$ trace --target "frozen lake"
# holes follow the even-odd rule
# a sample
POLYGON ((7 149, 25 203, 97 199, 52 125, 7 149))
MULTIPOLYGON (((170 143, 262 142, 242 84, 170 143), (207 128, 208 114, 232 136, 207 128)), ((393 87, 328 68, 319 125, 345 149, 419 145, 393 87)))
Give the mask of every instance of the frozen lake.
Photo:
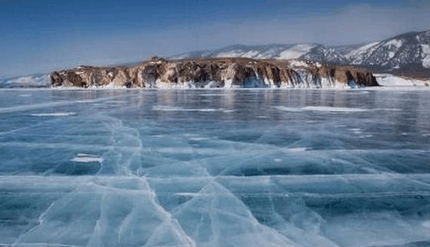
POLYGON ((97 90, 3 89, 0 93, 0 245, 25 246, 222 246, 238 246, 430 246, 430 91, 302 90, 97 90))

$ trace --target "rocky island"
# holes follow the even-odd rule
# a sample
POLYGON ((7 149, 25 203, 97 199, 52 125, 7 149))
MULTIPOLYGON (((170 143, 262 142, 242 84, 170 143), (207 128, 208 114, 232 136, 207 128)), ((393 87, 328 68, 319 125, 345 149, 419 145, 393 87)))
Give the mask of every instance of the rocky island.
POLYGON ((72 69, 54 72, 50 75, 51 87, 79 87, 84 88, 103 87, 152 88, 283 88, 350 88, 366 86, 379 86, 373 74, 368 70, 351 66, 333 65, 300 59, 287 60, 240 58, 196 58, 167 60, 162 58, 155 57, 136 66, 101 67, 83 66, 72 69))

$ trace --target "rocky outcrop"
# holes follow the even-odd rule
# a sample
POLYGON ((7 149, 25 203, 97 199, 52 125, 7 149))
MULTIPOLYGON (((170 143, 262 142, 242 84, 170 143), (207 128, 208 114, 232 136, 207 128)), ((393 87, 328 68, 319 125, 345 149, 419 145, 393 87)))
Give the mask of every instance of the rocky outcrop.
POLYGON ((68 87, 107 87, 166 88, 230 88, 253 87, 286 88, 316 88, 339 87, 372 86, 379 86, 376 80, 370 72, 352 67, 334 66, 297 60, 260 60, 244 58, 216 58, 169 60, 154 58, 137 66, 127 67, 99 67, 83 66, 73 69, 51 73, 51 85, 55 87, 61 86, 68 87))

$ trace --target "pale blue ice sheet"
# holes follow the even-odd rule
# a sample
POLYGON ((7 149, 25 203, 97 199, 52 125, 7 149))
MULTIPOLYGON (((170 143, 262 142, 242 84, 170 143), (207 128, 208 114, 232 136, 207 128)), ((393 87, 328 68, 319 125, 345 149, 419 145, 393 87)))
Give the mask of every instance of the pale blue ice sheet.
POLYGON ((378 246, 414 244, 419 245, 430 241, 430 96, 429 92, 403 91, 233 90, 170 90, 161 91, 139 90, 27 90, 0 90, 0 244, 22 246, 131 246, 378 246))

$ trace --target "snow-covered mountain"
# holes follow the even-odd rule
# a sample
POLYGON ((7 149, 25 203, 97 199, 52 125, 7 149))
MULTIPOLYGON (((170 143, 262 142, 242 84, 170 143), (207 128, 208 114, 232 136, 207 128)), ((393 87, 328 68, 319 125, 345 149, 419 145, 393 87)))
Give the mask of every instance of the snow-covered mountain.
MULTIPOLYGON (((325 60, 329 62, 338 62, 342 63, 346 62, 351 64, 385 70, 411 70, 430 69, 430 31, 423 32, 413 32, 400 35, 394 37, 380 42, 374 42, 355 48, 344 49, 334 48, 334 53, 339 54, 339 58, 333 57, 325 57, 325 60)), ((306 54, 304 58, 312 59, 312 54, 306 54)))
POLYGON ((270 45, 258 45, 254 46, 240 45, 234 45, 223 48, 217 50, 209 51, 199 51, 184 53, 178 55, 170 58, 176 59, 191 58, 203 58, 214 57, 218 58, 241 57, 259 59, 295 59, 300 58, 310 52, 315 48, 321 46, 317 44, 272 44, 270 45))
POLYGON ((380 71, 407 72, 418 72, 421 74, 430 74, 430 31, 405 33, 382 41, 358 45, 353 45, 330 47, 318 44, 302 44, 284 45, 280 44, 255 46, 235 45, 211 51, 201 51, 185 53, 172 57, 173 58, 219 57, 244 57, 260 59, 294 59, 301 58, 307 60, 317 61, 343 65, 347 64, 365 67, 380 71))
POLYGON ((34 74, 32 75, 22 76, 11 78, 0 79, 0 88, 34 88, 49 87, 50 85, 50 79, 49 74, 34 74))

